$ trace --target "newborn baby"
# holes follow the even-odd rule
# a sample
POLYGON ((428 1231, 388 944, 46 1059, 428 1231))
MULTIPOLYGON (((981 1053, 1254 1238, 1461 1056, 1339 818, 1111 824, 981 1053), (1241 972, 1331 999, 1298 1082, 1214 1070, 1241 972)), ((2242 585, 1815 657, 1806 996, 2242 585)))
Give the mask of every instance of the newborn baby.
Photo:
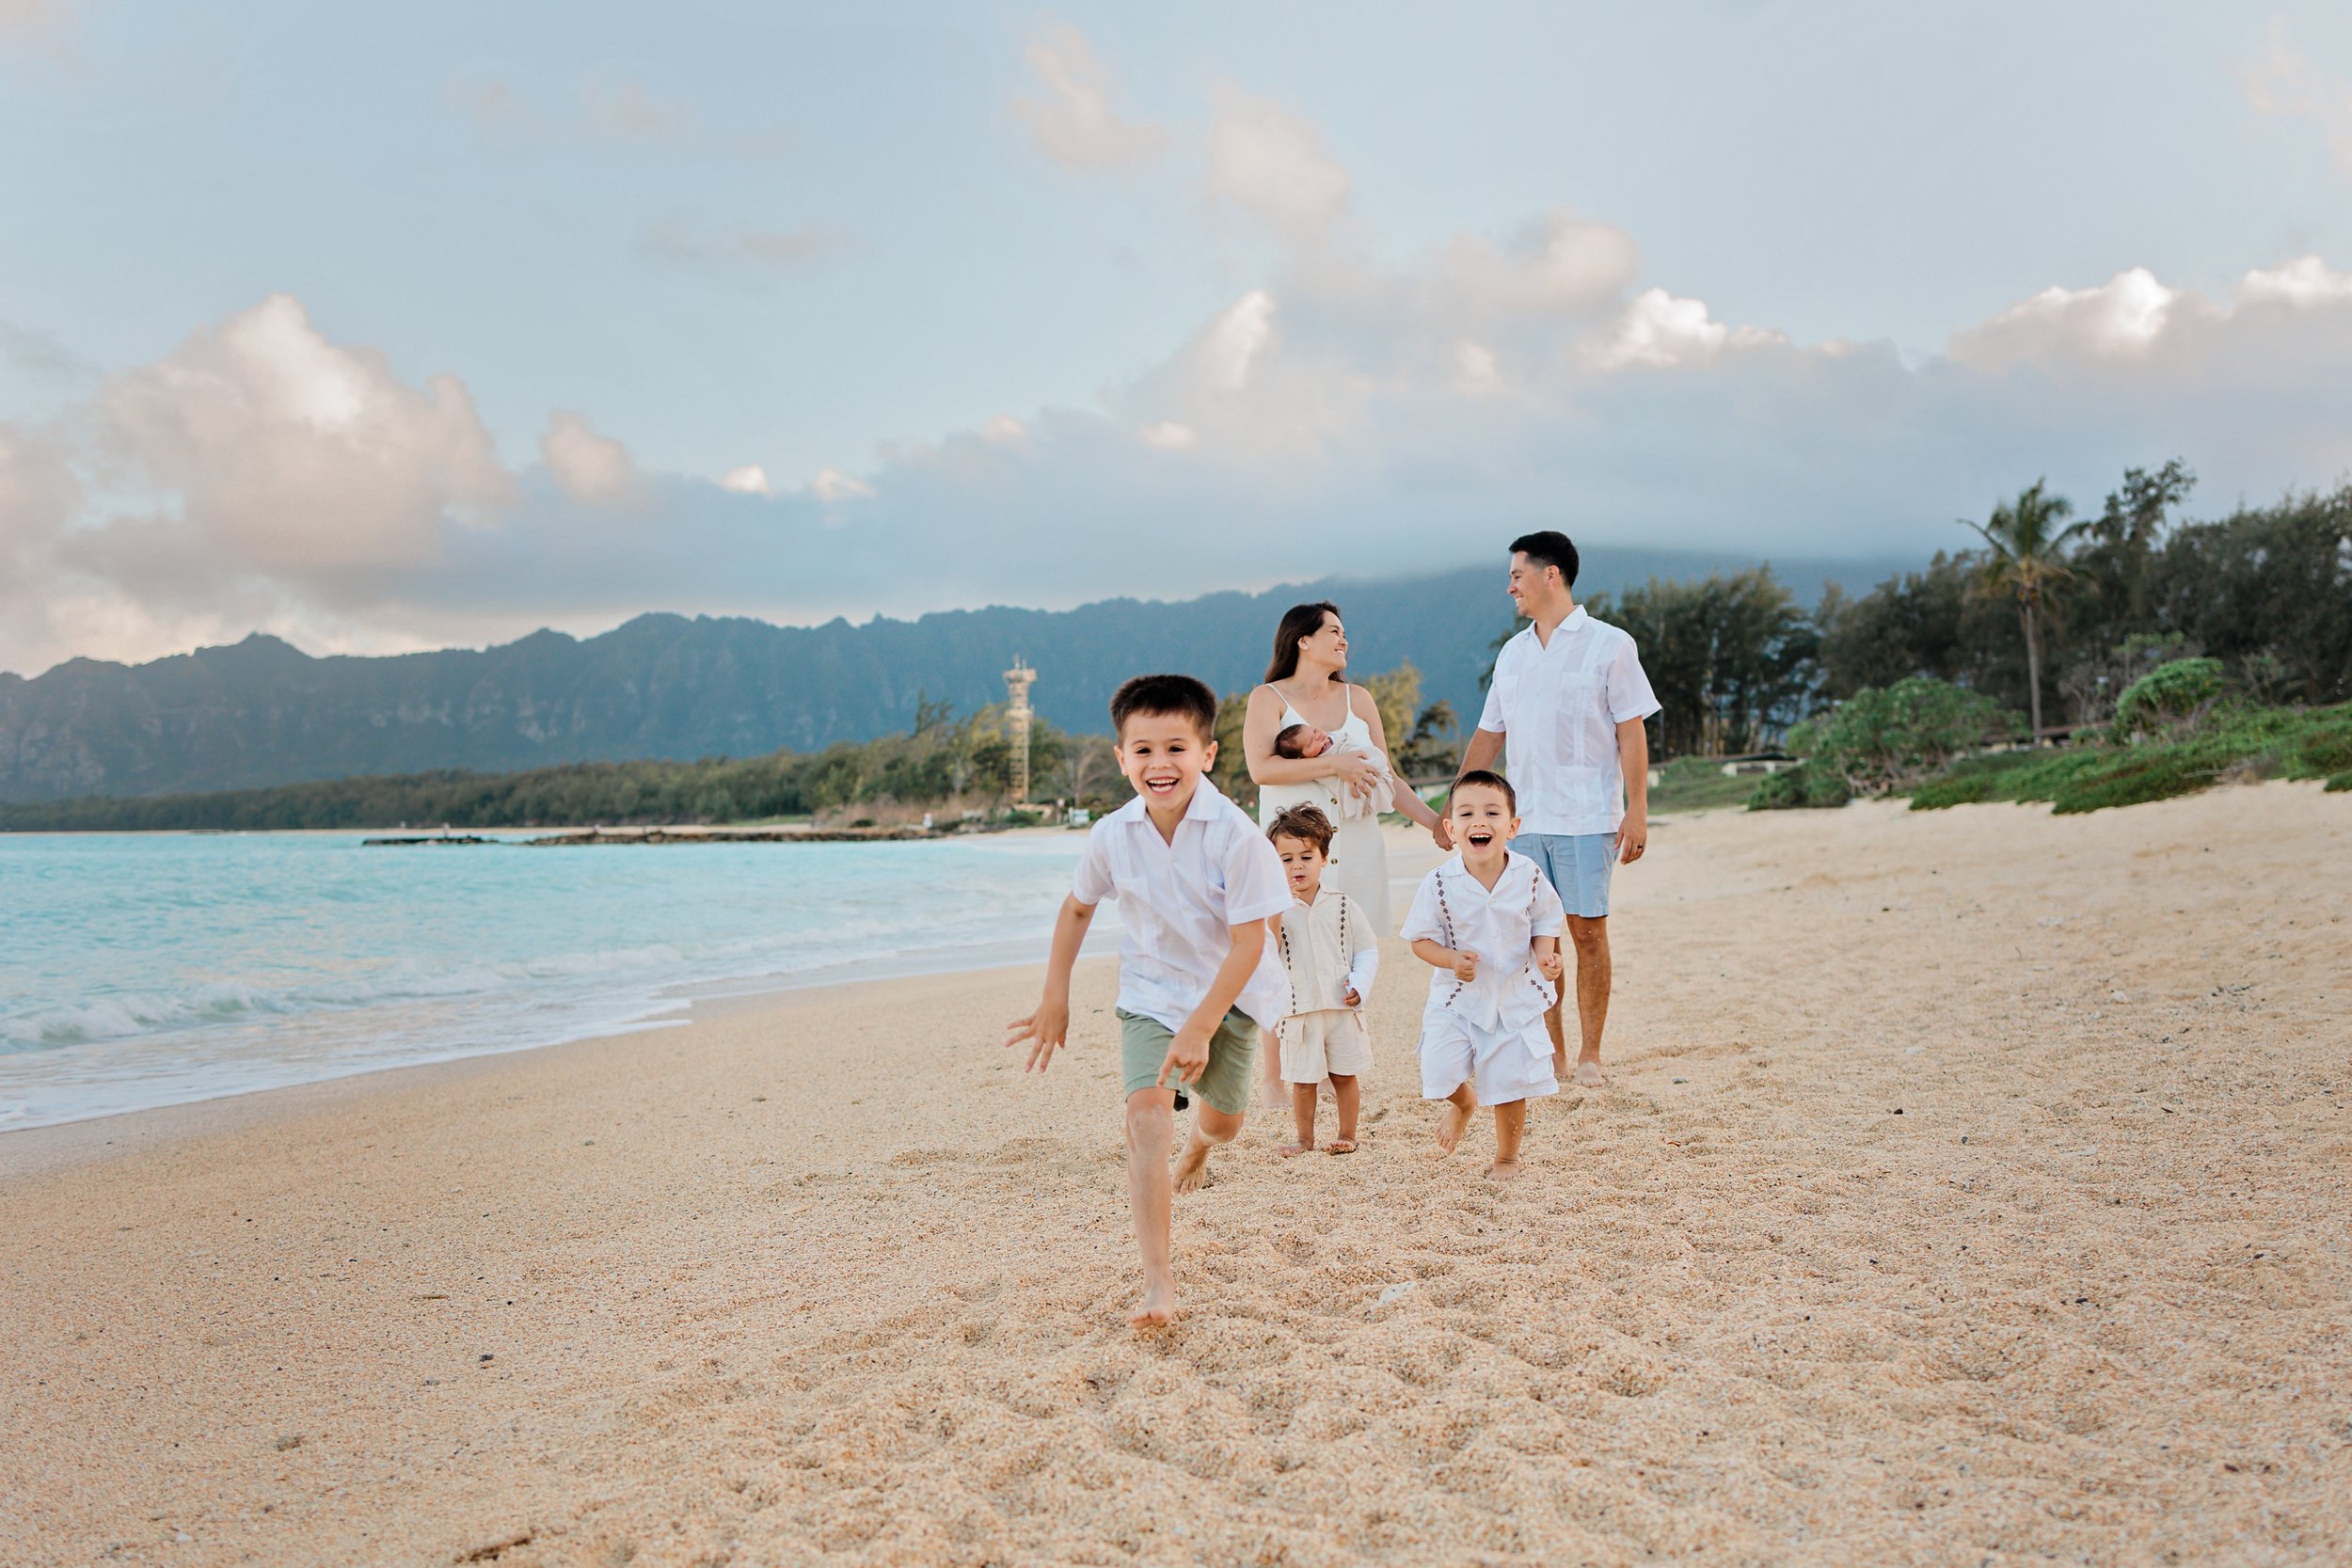
MULTIPOLYGON (((1285 726, 1275 737, 1274 750, 1276 756, 1295 760, 1313 759, 1335 750, 1354 752, 1357 749, 1350 740, 1304 722, 1285 726)), ((1368 799, 1352 788, 1339 787, 1335 803, 1341 816, 1347 818, 1376 816, 1391 798, 1395 782, 1386 754, 1376 751, 1364 752, 1379 768, 1373 796, 1368 799)))

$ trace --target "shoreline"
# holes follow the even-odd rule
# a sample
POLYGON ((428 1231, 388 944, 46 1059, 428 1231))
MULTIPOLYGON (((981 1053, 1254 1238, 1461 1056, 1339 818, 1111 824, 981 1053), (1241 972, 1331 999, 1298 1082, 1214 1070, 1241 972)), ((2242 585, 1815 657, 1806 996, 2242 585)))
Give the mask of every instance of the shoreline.
MULTIPOLYGON (((381 1096, 454 1088, 508 1062, 620 1044, 646 1035, 691 1028, 742 1015, 767 1013, 787 999, 804 999, 818 1006, 852 1006, 911 981, 1001 976, 1025 972, 1042 974, 1042 963, 999 963, 833 979, 680 1000, 675 1006, 632 1026, 524 1046, 362 1069, 344 1074, 0 1131, 0 1185, 72 1167, 154 1151, 162 1147, 219 1136, 236 1136, 283 1121, 351 1109, 381 1096)), ((1115 955, 1089 953, 1080 958, 1080 972, 1115 961, 1115 955)))
MULTIPOLYGON (((922 950, 921 958, 901 955, 794 974, 767 973, 669 983, 630 1018, 597 1022, 580 1032, 520 1044, 460 1049, 410 1061, 366 1065, 283 1083, 259 1085, 32 1122, 0 1122, 0 1180, 6 1180, 26 1157, 13 1148, 16 1140, 50 1132, 312 1089, 325 1085, 628 1036, 689 1026, 707 1011, 736 1004, 754 1006, 770 997, 927 976, 970 974, 1034 964, 1050 936, 1050 924, 1036 933, 956 948, 922 950)), ((1399 863, 1418 869, 1436 853, 1415 830, 1391 827, 1388 842, 1394 885, 1409 881, 1399 863)), ((1081 955, 1089 959, 1115 954, 1120 929, 1116 903, 1098 916, 1081 955)), ((1068 830, 1042 827, 1008 830, 1004 835, 1058 836, 1068 830)), ((350 830, 302 830, 346 837, 350 830)))
POLYGON ((1680 817, 1616 883, 1609 1088, 1532 1106, 1521 1179, 1503 1191, 1480 1180, 1490 1128, 1438 1163, 1412 1053, 1426 973, 1385 941, 1358 1154, 1279 1159, 1288 1117, 1257 1114, 1176 1214, 1177 1324, 1135 1335, 1111 960, 1080 964, 1069 1049, 1035 1076, 999 1046, 1000 1025, 1034 1002, 1041 963, 727 999, 672 1027, 26 1132, 98 1148, 0 1180, 0 1560, 11 1564, 490 1561, 506 1568, 739 1562, 1702 1560, 1786 1564, 2317 1560, 2352 1545, 2341 1418, 2352 1390, 2352 1227, 2340 1198, 2352 1112, 2341 1074, 2352 812, 2313 785, 2268 784, 2083 817, 1998 805, 1680 817))

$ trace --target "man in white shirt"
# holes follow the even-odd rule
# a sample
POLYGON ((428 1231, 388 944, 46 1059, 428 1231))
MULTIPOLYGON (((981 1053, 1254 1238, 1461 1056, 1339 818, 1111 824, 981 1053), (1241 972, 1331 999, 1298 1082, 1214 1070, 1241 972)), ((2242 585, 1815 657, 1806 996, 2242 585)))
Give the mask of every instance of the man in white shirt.
MULTIPOLYGON (((1513 541, 1508 592, 1519 612, 1534 622, 1506 643, 1498 657, 1485 706, 1461 765, 1464 773, 1491 768, 1508 741, 1511 781, 1518 794, 1521 829, 1509 847, 1541 865, 1565 907, 1576 958, 1581 1045, 1572 1081, 1590 1089, 1606 1084, 1598 1063, 1613 974, 1606 929, 1610 876, 1615 863, 1631 863, 1645 852, 1648 749, 1644 721, 1661 709, 1641 667, 1633 638, 1621 629, 1595 620, 1572 599, 1579 562, 1574 544, 1557 531, 1541 531, 1513 541)), ((1562 1002, 1556 1000, 1546 1015, 1557 1076, 1568 1076, 1562 1002)))

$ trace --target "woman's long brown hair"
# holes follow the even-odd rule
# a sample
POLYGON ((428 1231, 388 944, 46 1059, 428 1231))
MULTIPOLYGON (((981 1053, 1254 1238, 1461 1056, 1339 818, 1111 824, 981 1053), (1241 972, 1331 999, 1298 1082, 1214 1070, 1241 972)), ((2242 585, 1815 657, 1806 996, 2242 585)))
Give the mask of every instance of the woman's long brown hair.
MULTIPOLYGON (((1293 606, 1282 616, 1276 632, 1272 656, 1264 679, 1268 685, 1288 678, 1298 669, 1298 642, 1320 632, 1325 615, 1339 617, 1341 612, 1337 605, 1327 600, 1293 606)), ((1332 681, 1344 683, 1344 671, 1333 673, 1332 681)))

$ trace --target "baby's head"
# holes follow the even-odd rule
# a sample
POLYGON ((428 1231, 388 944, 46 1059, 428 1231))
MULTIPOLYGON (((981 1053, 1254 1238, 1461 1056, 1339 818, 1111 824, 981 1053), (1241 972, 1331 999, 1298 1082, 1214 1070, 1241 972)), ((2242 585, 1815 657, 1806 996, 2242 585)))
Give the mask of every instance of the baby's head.
POLYGON ((1288 726, 1277 734, 1274 744, 1275 754, 1279 757, 1295 760, 1311 759, 1321 755, 1331 748, 1332 738, 1328 733, 1310 724, 1299 722, 1288 726))
POLYGON ((1309 902, 1317 895, 1335 831, 1326 815, 1313 805, 1302 804, 1283 810, 1268 824, 1266 832, 1277 851, 1295 896, 1309 902))

